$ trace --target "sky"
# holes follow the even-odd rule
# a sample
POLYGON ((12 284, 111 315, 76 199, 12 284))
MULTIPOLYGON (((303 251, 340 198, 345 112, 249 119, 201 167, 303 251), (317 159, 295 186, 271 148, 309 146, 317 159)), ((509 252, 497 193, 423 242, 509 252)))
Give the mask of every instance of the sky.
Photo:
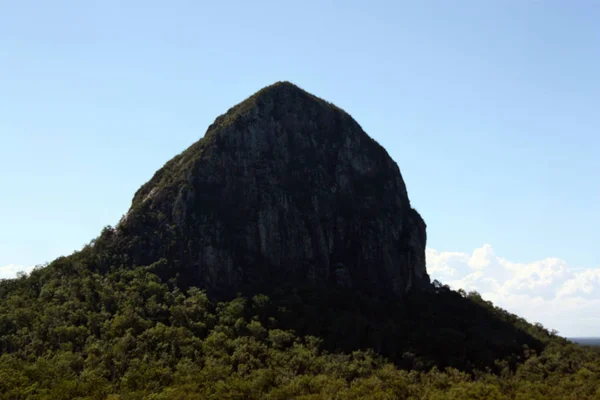
POLYGON ((385 148, 400 167, 413 205, 428 223, 427 267, 432 277, 457 288, 475 290, 498 305, 568 336, 600 336, 600 111, 600 3, 590 0, 327 1, 112 1, 0 1, 0 277, 9 277, 77 250, 98 235, 103 226, 116 224, 129 207, 134 192, 164 163, 200 138, 216 117, 257 90, 278 80, 288 80, 346 110, 385 148))

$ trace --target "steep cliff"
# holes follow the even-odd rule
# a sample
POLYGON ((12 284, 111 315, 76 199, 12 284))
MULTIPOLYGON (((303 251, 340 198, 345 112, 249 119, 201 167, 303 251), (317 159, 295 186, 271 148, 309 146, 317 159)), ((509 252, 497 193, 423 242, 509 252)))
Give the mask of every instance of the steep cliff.
POLYGON ((138 265, 148 265, 164 258, 167 264, 195 284, 214 293, 230 293, 269 289, 288 283, 323 287, 338 285, 372 293, 400 295, 414 288, 428 287, 429 281, 425 266, 426 227, 422 218, 411 206, 399 168, 383 148, 366 134, 346 112, 288 82, 280 82, 263 89, 217 118, 204 137, 167 163, 135 194, 131 208, 109 239, 124 255, 123 262, 138 265))

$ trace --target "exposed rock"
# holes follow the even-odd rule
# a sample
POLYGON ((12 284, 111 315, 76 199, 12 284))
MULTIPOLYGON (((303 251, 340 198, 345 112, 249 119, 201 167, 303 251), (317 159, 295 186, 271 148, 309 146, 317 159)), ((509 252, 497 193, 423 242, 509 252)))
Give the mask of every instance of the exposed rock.
POLYGON ((347 113, 287 82, 281 82, 265 88, 216 119, 203 138, 166 164, 134 197, 132 207, 117 229, 117 237, 133 264, 148 265, 164 257, 195 284, 216 293, 269 289, 286 282, 319 286, 338 285, 372 292, 400 295, 411 289, 429 286, 429 279, 425 267, 426 226, 419 214, 411 207, 400 171, 384 149, 366 134, 347 113))

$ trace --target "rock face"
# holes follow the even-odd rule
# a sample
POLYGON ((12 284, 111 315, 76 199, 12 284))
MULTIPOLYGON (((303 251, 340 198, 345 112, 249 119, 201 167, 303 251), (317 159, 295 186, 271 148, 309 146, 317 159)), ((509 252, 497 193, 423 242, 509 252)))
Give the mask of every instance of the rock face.
POLYGON ((214 293, 230 293, 269 289, 288 282, 324 287, 337 285, 373 293, 401 295, 411 289, 428 287, 429 281, 425 266, 426 225, 418 213, 411 207, 399 168, 383 148, 367 135, 347 113, 287 82, 280 82, 263 89, 217 118, 203 138, 167 163, 135 194, 131 209, 117 227, 115 239, 126 252, 128 262, 138 265, 148 265, 162 258, 196 284, 214 293))

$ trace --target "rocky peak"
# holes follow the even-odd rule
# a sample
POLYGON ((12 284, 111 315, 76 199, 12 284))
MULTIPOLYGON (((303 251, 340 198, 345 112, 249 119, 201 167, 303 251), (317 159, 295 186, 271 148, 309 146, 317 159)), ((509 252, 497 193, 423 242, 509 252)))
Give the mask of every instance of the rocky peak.
POLYGON ((403 179, 397 166, 384 149, 366 134, 346 112, 288 82, 278 82, 259 91, 217 118, 207 131, 204 137, 167 163, 135 194, 131 209, 119 225, 115 239, 126 253, 128 262, 138 265, 147 265, 162 259, 197 285, 215 293, 230 293, 272 289, 283 284, 309 285, 318 287, 341 286, 369 292, 400 295, 411 289, 428 286, 429 280, 425 267, 425 223, 410 204, 403 179))

